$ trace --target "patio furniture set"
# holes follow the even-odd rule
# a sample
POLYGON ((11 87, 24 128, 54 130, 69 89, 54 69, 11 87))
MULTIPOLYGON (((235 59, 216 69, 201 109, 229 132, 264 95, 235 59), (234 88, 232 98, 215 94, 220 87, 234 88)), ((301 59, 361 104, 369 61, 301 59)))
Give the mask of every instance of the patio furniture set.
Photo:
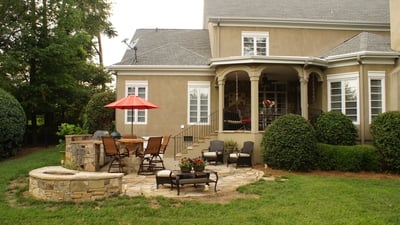
MULTIPOLYGON (((137 157, 140 157, 140 163, 138 171, 138 174, 149 175, 156 174, 156 186, 167 184, 171 185, 171 190, 176 187, 178 196, 180 194, 180 190, 183 185, 192 185, 207 184, 214 183, 214 191, 217 192, 218 174, 216 171, 206 169, 203 171, 194 171, 167 170, 164 165, 163 158, 163 154, 165 153, 171 135, 166 135, 163 137, 150 137, 143 152, 142 150, 143 142, 136 138, 132 138, 128 141, 129 138, 122 138, 118 145, 118 140, 116 140, 110 136, 102 136, 106 156, 111 157, 111 162, 107 172, 111 172, 113 168, 118 168, 117 172, 123 172, 123 167, 125 166, 122 162, 123 157, 129 157, 130 152, 134 152, 137 157), (129 145, 131 144, 136 144, 136 146, 129 145)), ((232 163, 236 163, 236 167, 244 166, 248 166, 252 167, 252 159, 254 142, 248 141, 244 143, 243 147, 238 153, 227 153, 229 154, 226 159, 227 166, 232 163)), ((216 166, 219 163, 224 163, 224 142, 220 140, 211 140, 208 149, 202 151, 202 158, 209 163, 214 162, 216 166)))

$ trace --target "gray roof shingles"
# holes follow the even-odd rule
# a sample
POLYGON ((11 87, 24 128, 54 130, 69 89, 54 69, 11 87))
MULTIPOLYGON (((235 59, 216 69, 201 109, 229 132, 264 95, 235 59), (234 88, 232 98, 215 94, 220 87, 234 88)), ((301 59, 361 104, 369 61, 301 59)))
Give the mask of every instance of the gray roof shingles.
POLYGON ((243 0, 239 1, 225 0, 205 0, 204 7, 205 16, 219 18, 225 17, 232 18, 271 18, 293 20, 291 19, 306 20, 331 21, 353 21, 379 23, 389 23, 389 0, 243 0))
MULTIPOLYGON (((204 0, 204 16, 218 18, 250 18, 292 20, 331 21, 379 23, 389 23, 389 0, 242 0, 238 1, 228 0, 204 0)), ((211 54, 208 30, 190 29, 137 29, 132 40, 138 39, 136 57, 135 61, 135 51, 128 48, 118 65, 208 65, 211 54)), ((363 32, 326 53, 323 57, 361 51, 392 51, 390 47, 390 39, 379 35, 363 32)))
POLYGON ((388 37, 368 32, 363 32, 346 41, 336 47, 322 56, 325 57, 336 55, 346 54, 364 51, 368 51, 389 52, 396 52, 391 49, 390 37, 388 37))
POLYGON ((135 63, 135 51, 132 49, 128 49, 122 59, 117 65, 208 65, 211 53, 209 38, 207 30, 175 29, 137 29, 132 40, 139 39, 136 45, 137 49, 136 56, 137 61, 135 63))

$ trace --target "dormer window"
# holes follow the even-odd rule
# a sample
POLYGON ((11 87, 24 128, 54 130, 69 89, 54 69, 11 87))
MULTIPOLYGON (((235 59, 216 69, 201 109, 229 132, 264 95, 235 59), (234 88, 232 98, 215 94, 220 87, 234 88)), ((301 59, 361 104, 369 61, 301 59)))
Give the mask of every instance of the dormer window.
POLYGON ((242 35, 242 56, 268 56, 269 54, 269 33, 267 32, 243 32, 242 35))

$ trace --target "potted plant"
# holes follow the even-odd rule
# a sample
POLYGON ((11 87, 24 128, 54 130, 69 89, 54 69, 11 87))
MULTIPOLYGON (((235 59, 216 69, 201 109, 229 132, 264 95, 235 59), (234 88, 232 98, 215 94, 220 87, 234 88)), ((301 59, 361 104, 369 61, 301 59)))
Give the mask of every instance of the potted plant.
POLYGON ((201 172, 205 169, 206 163, 201 157, 197 157, 199 158, 192 159, 193 167, 194 171, 201 172))
POLYGON ((238 145, 236 141, 232 140, 227 140, 225 141, 224 142, 224 151, 227 153, 231 153, 237 150, 238 145))
POLYGON ((181 172, 190 172, 193 166, 193 163, 191 159, 186 157, 185 157, 180 160, 179 166, 181 170, 181 172))

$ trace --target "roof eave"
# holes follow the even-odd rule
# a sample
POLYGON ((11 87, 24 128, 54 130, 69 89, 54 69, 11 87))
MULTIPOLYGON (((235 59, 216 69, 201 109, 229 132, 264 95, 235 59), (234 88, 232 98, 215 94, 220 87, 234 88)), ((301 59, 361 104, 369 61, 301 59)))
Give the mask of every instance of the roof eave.
POLYGON ((390 31, 390 23, 368 22, 364 21, 330 20, 316 20, 308 19, 310 20, 300 19, 290 19, 268 18, 250 18, 242 17, 244 18, 224 17, 209 17, 208 22, 213 26, 243 27, 268 27, 291 28, 299 28, 322 29, 346 30, 381 31, 390 31))
POLYGON ((326 61, 322 59, 315 57, 310 57, 288 56, 236 56, 234 57, 214 58, 210 60, 211 67, 221 66, 225 65, 244 64, 267 64, 265 63, 272 64, 293 64, 302 65, 306 64, 309 65, 313 65, 322 67, 326 67, 327 65, 326 61))

